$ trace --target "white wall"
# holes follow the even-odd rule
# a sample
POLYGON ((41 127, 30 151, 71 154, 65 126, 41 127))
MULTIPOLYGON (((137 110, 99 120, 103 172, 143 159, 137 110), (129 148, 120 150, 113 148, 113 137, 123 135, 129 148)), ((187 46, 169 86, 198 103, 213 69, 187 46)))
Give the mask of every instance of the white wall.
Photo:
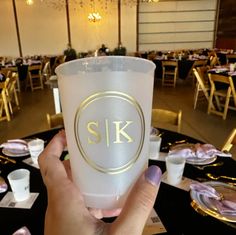
MULTIPOLYGON (((34 4, 30 6, 26 5, 24 0, 15 0, 17 9, 18 20, 23 56, 47 54, 48 55, 61 54, 66 47, 68 40, 65 8, 59 9, 52 8, 50 4, 44 4, 39 0, 34 0, 34 4)), ((118 45, 118 22, 117 3, 108 4, 107 8, 97 2, 95 6, 102 17, 102 21, 94 23, 88 21, 88 13, 92 11, 94 7, 87 1, 83 1, 87 3, 84 8, 74 8, 74 5, 70 5, 70 14, 71 36, 72 46, 79 52, 86 52, 90 50, 93 51, 101 47, 102 42, 112 50, 118 45)), ((0 41, 0 56, 19 56, 15 23, 12 2, 11 0, 0 0, 0 7, 1 11, 0 18, 0 30, 1 34, 0 41)), ((121 36, 121 40, 124 46, 130 51, 134 51, 136 47, 136 27, 134 26, 136 21, 136 8, 132 7, 122 6, 121 11, 122 18, 121 23, 122 29, 121 36)))
MULTIPOLYGON (((205 47, 212 47, 213 39, 214 22, 216 3, 217 0, 203 0, 199 1, 166 1, 153 4, 140 4, 139 23, 139 50, 165 50, 182 48, 205 47)), ((66 47, 68 40, 65 8, 60 9, 55 9, 46 3, 42 4, 41 0, 34 0, 34 5, 29 6, 25 4, 25 0, 15 0, 17 9, 19 27, 23 56, 47 54, 48 55, 61 54, 66 47)), ((78 52, 98 49, 103 43, 112 50, 117 46, 118 40, 118 16, 116 3, 111 3, 105 7, 98 2, 104 2, 96 0, 95 10, 98 10, 102 17, 101 21, 97 23, 90 23, 87 18, 88 14, 94 7, 89 4, 90 1, 83 0, 88 3, 84 8, 75 8, 71 4, 70 9, 71 37, 72 45, 78 52)), ((0 30, 1 34, 0 39, 0 56, 19 56, 19 52, 12 4, 12 0, 0 0, 0 30)), ((126 47, 128 52, 132 52, 136 51, 136 7, 131 7, 126 5, 122 5, 121 10, 121 43, 126 47)))
POLYGON ((0 5, 0 52, 0 56, 12 56, 19 55, 19 53, 17 41, 16 26, 15 28, 14 14, 12 4, 12 2, 8 0, 1 0, 0 5))
POLYGON ((65 9, 59 11, 49 7, 39 1, 34 1, 35 3, 30 6, 26 5, 24 1, 20 0, 16 0, 17 5, 18 20, 23 54, 24 56, 29 55, 52 54, 56 54, 61 53, 66 46, 67 38, 67 31, 65 9))
POLYGON ((154 50, 171 50, 180 49, 203 48, 213 48, 215 18, 216 12, 216 6, 217 0, 201 0, 199 1, 161 1, 155 4, 145 4, 147 3, 140 4, 139 13, 139 51, 154 50))

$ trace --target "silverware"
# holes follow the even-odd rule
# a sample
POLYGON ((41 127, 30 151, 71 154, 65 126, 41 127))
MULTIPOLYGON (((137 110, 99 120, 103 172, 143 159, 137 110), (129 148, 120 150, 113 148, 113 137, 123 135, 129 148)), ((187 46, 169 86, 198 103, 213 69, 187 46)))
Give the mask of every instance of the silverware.
POLYGON ((180 144, 182 144, 186 143, 187 145, 188 141, 185 139, 177 141, 176 141, 172 143, 171 142, 167 143, 167 146, 164 146, 161 148, 162 150, 169 149, 173 146, 180 144))
MULTIPOLYGON (((200 182, 208 182, 209 180, 209 179, 198 177, 195 179, 200 182)), ((223 182, 230 185, 235 186, 236 186, 236 183, 234 183, 227 181, 224 180, 223 182)))
POLYGON ((200 170, 204 170, 204 168, 209 167, 223 166, 221 165, 225 164, 221 161, 222 162, 219 162, 212 164, 202 166, 194 165, 193 166, 198 169, 200 170))
POLYGON ((184 140, 175 141, 174 143, 168 143, 169 146, 181 144, 186 143, 188 143, 186 139, 182 139, 184 140))
POLYGON ((15 164, 16 162, 16 161, 7 157, 0 155, 0 159, 3 159, 10 162, 15 164))
POLYGON ((217 176, 210 173, 205 174, 208 176, 206 177, 210 177, 209 178, 214 180, 218 180, 222 178, 223 179, 228 179, 234 181, 236 181, 236 178, 222 175, 217 176))

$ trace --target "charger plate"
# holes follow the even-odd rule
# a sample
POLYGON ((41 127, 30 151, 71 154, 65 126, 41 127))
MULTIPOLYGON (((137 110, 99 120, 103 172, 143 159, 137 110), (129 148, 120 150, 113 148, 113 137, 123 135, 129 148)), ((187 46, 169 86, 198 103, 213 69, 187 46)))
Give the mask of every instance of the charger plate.
POLYGON ((3 154, 10 157, 21 157, 26 156, 30 154, 29 151, 14 152, 12 152, 7 149, 3 148, 2 151, 3 154))
POLYGON ((194 165, 204 165, 212 163, 215 161, 216 161, 217 157, 218 156, 212 156, 214 157, 204 159, 200 158, 188 158, 186 159, 186 163, 194 165))
MULTIPOLYGON (((234 215, 230 214, 221 214, 217 209, 211 202, 208 197, 205 196, 195 191, 191 190, 190 195, 192 200, 191 205, 195 210, 201 214, 205 215, 209 215, 223 221, 234 222, 235 224, 236 220, 236 211, 234 215)), ((219 192, 223 194, 224 198, 230 200, 229 198, 236 198, 236 187, 222 182, 216 181, 209 181, 203 183, 205 184, 215 188, 217 192, 219 192)))

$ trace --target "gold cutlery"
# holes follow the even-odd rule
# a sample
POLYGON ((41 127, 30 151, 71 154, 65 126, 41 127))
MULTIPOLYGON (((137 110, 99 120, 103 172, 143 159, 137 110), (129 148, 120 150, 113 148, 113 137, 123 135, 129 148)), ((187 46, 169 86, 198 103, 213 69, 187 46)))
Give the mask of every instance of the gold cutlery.
POLYGON ((222 175, 217 176, 210 173, 205 174, 208 175, 206 176, 214 180, 219 180, 220 178, 224 179, 228 179, 234 181, 236 181, 236 178, 222 175))
POLYGON ((16 162, 16 161, 7 157, 0 155, 0 159, 3 159, 7 161, 15 164, 16 162))
POLYGON ((223 166, 221 165, 225 164, 221 161, 222 162, 219 162, 212 164, 201 166, 193 165, 194 167, 200 170, 204 170, 204 168, 209 167, 223 166))
POLYGON ((171 142, 167 143, 167 146, 163 146, 162 149, 162 150, 167 149, 169 149, 173 146, 181 144, 186 144, 189 142, 185 139, 177 141, 176 141, 172 143, 171 142))
POLYGON ((188 143, 186 139, 182 139, 184 140, 175 141, 174 143, 168 143, 169 146, 181 144, 188 143))
MULTIPOLYGON (((209 179, 198 177, 195 179, 200 182, 208 182, 209 180, 209 179)), ((236 186, 236 183, 231 182, 227 181, 224 181, 224 183, 234 186, 236 186)))

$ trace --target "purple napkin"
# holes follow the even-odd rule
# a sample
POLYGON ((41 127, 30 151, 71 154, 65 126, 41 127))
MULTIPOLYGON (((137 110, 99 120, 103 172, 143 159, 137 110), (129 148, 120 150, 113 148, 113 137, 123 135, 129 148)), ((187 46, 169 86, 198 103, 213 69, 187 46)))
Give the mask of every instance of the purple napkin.
POLYGON ((26 228, 25 226, 21 228, 14 232, 12 235, 31 235, 31 234, 27 227, 26 228))
POLYGON ((229 153, 225 153, 216 149, 213 145, 209 144, 202 144, 198 143, 196 144, 190 144, 186 145, 186 144, 181 145, 177 145, 172 148, 169 153, 169 155, 179 155, 186 158, 192 158, 207 159, 211 158, 215 156, 230 157, 233 155, 229 153))
POLYGON ((150 134, 152 136, 157 136, 159 134, 159 130, 153 127, 151 127, 150 134))
POLYGON ((0 176, 0 193, 6 192, 8 188, 8 186, 4 179, 0 176))
POLYGON ((205 200, 208 204, 210 204, 217 209, 218 212, 223 215, 236 215, 236 202, 225 199, 224 200, 224 195, 219 193, 212 187, 208 185, 201 183, 193 183, 190 185, 190 189, 196 192, 205 196, 206 197, 205 200))
POLYGON ((0 145, 0 147, 4 148, 5 149, 10 151, 11 152, 15 152, 19 153, 20 152, 24 152, 28 151, 28 145, 26 141, 21 139, 11 139, 13 140, 8 140, 8 141, 0 145))

